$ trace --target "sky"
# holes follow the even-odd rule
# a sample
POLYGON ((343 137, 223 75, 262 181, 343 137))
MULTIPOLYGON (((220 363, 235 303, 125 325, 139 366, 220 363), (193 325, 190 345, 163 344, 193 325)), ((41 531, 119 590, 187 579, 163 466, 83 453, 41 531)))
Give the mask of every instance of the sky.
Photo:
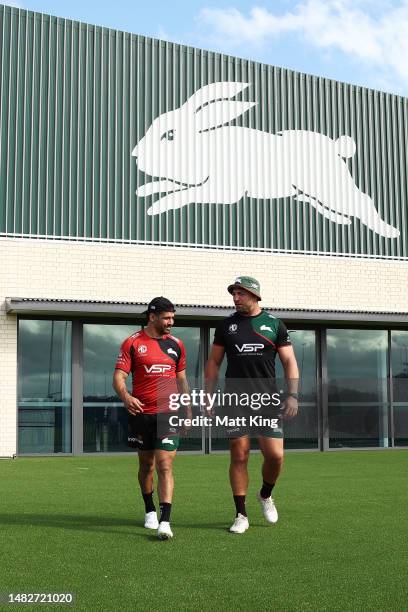
POLYGON ((6 4, 99 25, 229 54, 303 72, 408 96, 408 0, 272 0, 268 1, 248 0, 190 0, 186 1, 142 0, 116 0, 108 3, 80 0, 53 2, 46 0, 17 0, 6 4))

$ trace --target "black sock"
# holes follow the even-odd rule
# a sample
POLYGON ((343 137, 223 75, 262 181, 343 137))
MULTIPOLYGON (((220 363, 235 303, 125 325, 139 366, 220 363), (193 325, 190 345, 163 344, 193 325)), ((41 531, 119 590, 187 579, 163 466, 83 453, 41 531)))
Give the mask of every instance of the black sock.
POLYGON ((247 516, 245 505, 245 500, 246 496, 244 495, 234 495, 234 501, 236 509, 236 515, 237 517, 238 513, 242 514, 243 516, 247 516))
POLYGON ((160 517, 159 522, 169 522, 170 520, 170 516, 172 504, 171 503, 167 503, 163 502, 165 503, 160 503, 160 517))
POLYGON ((143 498, 145 506, 145 512, 148 513, 156 510, 156 508, 153 501, 153 491, 150 493, 142 493, 143 498))
POLYGON ((275 485, 275 483, 271 484, 263 480, 263 484, 261 489, 260 492, 260 496, 264 499, 266 499, 271 496, 271 493, 275 485))

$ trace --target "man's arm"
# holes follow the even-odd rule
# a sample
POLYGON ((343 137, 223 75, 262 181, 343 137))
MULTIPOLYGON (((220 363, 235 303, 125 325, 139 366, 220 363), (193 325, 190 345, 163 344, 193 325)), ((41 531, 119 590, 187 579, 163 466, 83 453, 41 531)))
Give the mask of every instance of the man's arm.
POLYGON ((205 372, 206 390, 212 391, 218 378, 219 370, 224 357, 225 352, 225 348, 222 346, 213 344, 210 354, 205 367, 205 372), (207 380, 209 384, 213 380, 213 385, 210 390, 207 386, 207 380))
POLYGON ((218 378, 219 370, 223 360, 225 352, 225 347, 219 345, 213 344, 209 357, 206 364, 204 373, 205 377, 205 392, 211 394, 214 389, 218 378))
POLYGON ((184 370, 176 372, 177 386, 180 393, 185 393, 189 394, 189 388, 187 379, 186 374, 186 370, 184 370))
POLYGON ((128 391, 126 385, 126 380, 129 374, 124 371, 119 369, 115 369, 113 377, 113 387, 115 391, 122 401, 127 411, 131 414, 135 415, 139 413, 143 412, 143 404, 136 398, 131 395, 128 391))
MULTIPOLYGON (((185 394, 189 395, 190 393, 188 382, 186 375, 186 370, 181 370, 183 371, 176 372, 177 386, 180 394, 185 394)), ((192 419, 192 411, 190 403, 188 406, 183 406, 184 413, 182 418, 188 419, 192 419)), ((180 436, 185 436, 191 427, 184 424, 180 431, 180 436)))
MULTIPOLYGON (((297 393, 298 389, 299 373, 296 359, 293 348, 292 346, 283 346, 277 348, 284 372, 288 387, 288 393, 297 393)), ((298 399, 289 395, 288 396, 285 401, 284 418, 293 418, 298 412, 298 399)))

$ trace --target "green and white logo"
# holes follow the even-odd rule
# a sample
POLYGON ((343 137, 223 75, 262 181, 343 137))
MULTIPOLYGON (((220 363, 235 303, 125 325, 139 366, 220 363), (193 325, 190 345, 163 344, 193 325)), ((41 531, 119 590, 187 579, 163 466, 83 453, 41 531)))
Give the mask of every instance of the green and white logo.
POLYGON ((250 85, 240 82, 215 82, 201 88, 188 98, 182 106, 157 117, 131 153, 137 160, 138 169, 156 179, 138 187, 137 196, 144 197, 158 194, 159 198, 147 209, 149 216, 167 213, 191 204, 210 204, 235 205, 245 196, 259 200, 274 200, 280 198, 291 198, 293 206, 303 206, 306 202, 323 217, 338 225, 349 226, 355 218, 379 236, 396 240, 401 233, 397 228, 385 222, 378 213, 373 199, 357 187, 346 161, 356 154, 356 143, 352 137, 345 134, 335 139, 318 132, 307 130, 282 130, 275 134, 230 123, 255 106, 256 102, 239 101, 235 98, 250 85), (258 164, 251 163, 255 151, 258 156, 258 164))

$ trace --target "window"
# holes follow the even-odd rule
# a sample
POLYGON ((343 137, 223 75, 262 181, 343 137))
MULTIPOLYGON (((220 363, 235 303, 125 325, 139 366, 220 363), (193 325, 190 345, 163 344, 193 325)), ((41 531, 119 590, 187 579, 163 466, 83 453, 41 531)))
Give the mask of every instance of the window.
POLYGON ((19 453, 70 453, 72 448, 71 434, 71 321, 35 320, 20 320, 18 336, 18 445, 19 453))
POLYGON ((350 447, 389 446, 388 419, 387 366, 387 330, 332 329, 327 331, 328 400, 328 408, 330 439, 330 447, 350 447))
MULTIPOLYGON (((289 329, 290 336, 299 369, 299 388, 301 395, 298 414, 294 419, 284 421, 283 426, 285 442, 285 448, 318 448, 318 412, 316 382, 316 335, 315 330, 289 329)), ((284 373, 278 355, 276 361, 276 378, 283 381, 284 373)))
MULTIPOLYGON (((133 333, 139 330, 140 326, 133 324, 119 325, 98 323, 83 325, 83 448, 84 452, 105 452, 132 451, 127 445, 127 413, 121 400, 117 396, 112 386, 112 381, 115 363, 122 342, 133 333)), ((131 375, 127 380, 128 388, 131 392, 131 375)))
POLYGON ((394 444, 397 446, 408 446, 408 331, 391 331, 391 361, 392 375, 393 397, 394 444))
MULTIPOLYGON (((97 321, 85 323, 60 320, 19 318, 18 337, 18 450, 20 454, 55 454, 72 452, 72 422, 83 421, 83 452, 134 452, 127 445, 127 413, 112 387, 112 376, 120 345, 130 335, 141 328, 139 323, 97 321), (72 345, 81 347, 81 333, 83 340, 83 403, 79 392, 72 394, 72 345)), ((322 398, 327 400, 328 423, 320 423, 320 431, 324 430, 330 448, 408 446, 408 330, 348 329, 333 328, 326 330, 327 352, 322 349, 322 356, 327 355, 327 379, 320 373, 322 398)), ((289 329, 299 368, 301 397, 298 417, 284 423, 285 448, 290 449, 319 448, 319 421, 317 355, 318 332, 311 329, 289 329)), ((205 356, 211 348, 215 329, 207 321, 194 324, 175 325, 172 332, 185 343, 187 357, 187 376, 191 390, 204 388, 203 372, 205 356)), ((187 438, 181 440, 180 450, 203 452, 209 435, 208 448, 213 451, 228 449, 228 441, 218 432, 196 426, 187 438)), ((226 358, 220 367, 218 388, 223 389, 226 366, 226 358)), ((275 370, 278 381, 283 379, 284 373, 278 356, 275 370)), ((76 439, 74 448, 81 448, 81 439, 76 439)), ((131 374, 127 380, 128 390, 132 385, 131 374)))

